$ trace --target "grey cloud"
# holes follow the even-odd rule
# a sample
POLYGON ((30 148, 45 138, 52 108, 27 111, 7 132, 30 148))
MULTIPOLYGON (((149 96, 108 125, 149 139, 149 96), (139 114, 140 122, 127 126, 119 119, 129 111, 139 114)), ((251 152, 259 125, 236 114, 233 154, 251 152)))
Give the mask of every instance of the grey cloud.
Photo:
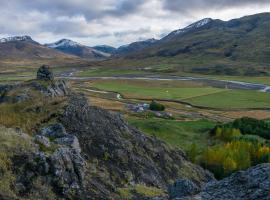
POLYGON ((115 32, 113 33, 115 37, 123 37, 129 35, 138 35, 138 39, 142 34, 149 33, 151 32, 151 29, 149 28, 140 28, 142 29, 134 30, 130 30, 119 32, 115 32))
POLYGON ((28 1, 22 0, 8 0, 10 1, 3 2, 1 6, 7 8, 7 7, 20 9, 20 11, 24 10, 28 12, 29 11, 36 11, 49 14, 53 16, 67 16, 71 17, 76 16, 84 16, 88 20, 99 19, 108 16, 122 16, 129 15, 135 12, 144 4, 145 0, 97 0, 80 0, 33 0, 28 1))
POLYGON ((220 8, 227 8, 251 5, 270 4, 270 0, 161 0, 163 4, 164 9, 170 10, 173 11, 178 11, 186 13, 191 13, 197 10, 208 10, 220 8))

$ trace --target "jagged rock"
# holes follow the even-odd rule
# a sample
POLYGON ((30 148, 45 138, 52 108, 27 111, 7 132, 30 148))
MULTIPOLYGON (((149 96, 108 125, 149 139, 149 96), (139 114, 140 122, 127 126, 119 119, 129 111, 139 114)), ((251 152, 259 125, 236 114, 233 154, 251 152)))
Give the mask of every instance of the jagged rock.
POLYGON ((181 198, 192 195, 196 194, 200 192, 200 188, 195 184, 192 181, 184 179, 180 179, 182 180, 177 180, 174 184, 169 186, 168 188, 168 192, 170 197, 170 199, 181 198))
POLYGON ((64 137, 58 138, 53 141, 58 144, 67 146, 71 148, 80 153, 81 151, 80 145, 77 137, 73 135, 67 135, 64 137))
POLYGON ((251 168, 245 171, 240 171, 232 175, 231 176, 220 181, 214 181, 207 184, 206 185, 198 196, 199 197, 204 200, 259 200, 270 200, 270 163, 266 164, 262 164, 251 168))
POLYGON ((50 141, 47 137, 39 135, 36 135, 35 138, 35 142, 38 142, 36 143, 41 144, 45 146, 46 147, 50 147, 50 141))
POLYGON ((83 189, 84 172, 85 168, 85 162, 83 158, 81 157, 80 153, 72 149, 68 148, 58 148, 53 154, 50 158, 50 162, 52 167, 52 169, 54 176, 54 181, 57 186, 61 189, 63 194, 66 194, 73 191, 74 190, 78 190, 83 189))
POLYGON ((47 81, 55 79, 54 78, 53 72, 51 71, 49 66, 48 65, 44 65, 40 67, 37 72, 37 79, 39 80, 43 80, 47 81))
POLYGON ((142 184, 166 189, 170 181, 182 178, 193 180, 196 184, 200 185, 214 179, 212 175, 198 166, 194 165, 187 161, 184 153, 180 150, 173 150, 167 146, 164 142, 147 136, 127 124, 120 115, 117 115, 96 107, 88 105, 86 98, 77 95, 72 97, 60 120, 68 132, 75 134, 79 140, 82 151, 91 167, 95 169, 95 174, 93 177, 86 179, 86 193, 91 194, 91 198, 86 199, 117 199, 115 192, 118 187, 123 187, 127 185, 142 184))
POLYGON ((59 138, 67 136, 66 130, 65 129, 62 124, 58 123, 56 124, 52 124, 41 129, 39 133, 37 134, 40 135, 50 138, 59 138))
POLYGON ((41 92, 42 93, 46 96, 52 97, 65 96, 68 94, 69 94, 69 88, 64 80, 56 80, 51 82, 49 83, 51 84, 47 84, 47 85, 41 82, 35 81, 34 80, 31 84, 31 88, 32 87, 36 90, 41 92))
MULTIPOLYGON (((48 138, 50 138, 51 139, 53 143, 69 147, 80 153, 81 151, 80 145, 77 137, 73 135, 67 133, 65 129, 62 124, 58 123, 57 124, 53 124, 46 127, 42 129, 41 130, 36 137, 39 139, 48 138)), ((40 142, 42 142, 41 140, 40 142)))

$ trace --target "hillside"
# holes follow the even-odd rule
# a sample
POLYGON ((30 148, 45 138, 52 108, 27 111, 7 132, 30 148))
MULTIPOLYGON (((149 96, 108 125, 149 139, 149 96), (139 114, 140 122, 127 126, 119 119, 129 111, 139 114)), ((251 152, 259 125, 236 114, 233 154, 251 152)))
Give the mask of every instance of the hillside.
POLYGON ((270 31, 270 13, 264 13, 227 21, 216 20, 207 18, 197 22, 185 28, 174 31, 165 37, 155 43, 150 47, 126 55, 124 59, 114 61, 119 63, 117 64, 126 63, 122 65, 133 67, 135 65, 151 67, 155 70, 155 66, 163 64, 164 68, 168 67, 175 72, 179 71, 190 72, 201 74, 214 74, 237 75, 267 75, 270 71, 269 61, 270 49, 269 45, 270 41, 269 37, 270 31))
POLYGON ((0 182, 0 198, 12 199, 126 199, 123 192, 130 188, 135 188, 131 195, 138 199, 145 198, 149 195, 166 196, 167 185, 178 178, 186 178, 200 186, 214 179, 212 174, 187 160, 185 153, 179 149, 173 149, 163 142, 155 138, 147 136, 125 122, 121 116, 91 105, 83 95, 73 92, 65 81, 55 79, 48 66, 43 66, 38 70, 37 79, 14 85, 5 85, 0 87, 0 127, 1 147, 4 147, 0 157, 0 168, 2 172, 0 182), (8 130, 6 126, 13 128, 8 130))

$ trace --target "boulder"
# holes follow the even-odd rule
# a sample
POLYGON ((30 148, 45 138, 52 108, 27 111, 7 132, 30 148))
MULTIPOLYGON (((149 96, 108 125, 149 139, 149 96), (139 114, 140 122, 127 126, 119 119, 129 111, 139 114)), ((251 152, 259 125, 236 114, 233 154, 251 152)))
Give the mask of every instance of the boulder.
POLYGON ((56 124, 52 124, 41 129, 39 133, 37 134, 39 135, 54 139, 57 138, 68 136, 67 135, 66 131, 62 124, 58 123, 56 124))
POLYGON ((43 65, 38 69, 37 74, 37 79, 40 80, 49 81, 54 80, 54 76, 53 73, 48 65, 43 65))
POLYGON ((80 145, 78 140, 76 136, 72 135, 68 134, 70 135, 66 135, 65 137, 58 138, 53 141, 57 144, 58 144, 67 146, 71 148, 80 153, 81 151, 80 145))
POLYGON ((52 170, 54 181, 57 187, 61 190, 63 194, 67 194, 70 192, 83 189, 83 184, 85 168, 85 162, 84 160, 78 152, 72 149, 63 147, 56 150, 50 157, 50 163, 52 170))
POLYGON ((220 181, 214 181, 207 184, 206 185, 198 196, 199 197, 204 200, 247 200, 245 199, 252 200, 270 200, 270 163, 266 164, 262 164, 251 168, 245 171, 240 171, 232 175, 231 176, 220 181))
POLYGON ((39 135, 36 135, 35 138, 35 142, 38 142, 36 143, 41 144, 45 146, 46 147, 50 147, 50 141, 47 137, 39 135))
POLYGON ((186 197, 192 195, 194 195, 200 192, 200 188, 195 184, 191 181, 186 179, 179 179, 181 180, 177 180, 174 184, 169 186, 168 188, 168 192, 170 197, 170 199, 181 198, 186 197))

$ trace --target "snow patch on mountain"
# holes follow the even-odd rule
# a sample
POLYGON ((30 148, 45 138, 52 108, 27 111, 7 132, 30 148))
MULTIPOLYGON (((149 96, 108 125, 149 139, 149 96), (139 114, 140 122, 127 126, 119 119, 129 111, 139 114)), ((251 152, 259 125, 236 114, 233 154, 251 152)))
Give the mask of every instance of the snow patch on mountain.
POLYGON ((214 20, 210 18, 207 18, 203 19, 188 26, 182 29, 177 30, 173 33, 176 35, 187 32, 192 29, 195 29, 200 28, 213 21, 214 20))
POLYGON ((68 39, 63 39, 61 40, 60 40, 54 43, 48 44, 46 44, 47 47, 52 48, 67 47, 77 47, 82 46, 82 45, 78 43, 68 39))
POLYGON ((32 38, 29 36, 15 36, 13 37, 9 37, 0 39, 0 43, 4 43, 16 41, 32 41, 32 38))

